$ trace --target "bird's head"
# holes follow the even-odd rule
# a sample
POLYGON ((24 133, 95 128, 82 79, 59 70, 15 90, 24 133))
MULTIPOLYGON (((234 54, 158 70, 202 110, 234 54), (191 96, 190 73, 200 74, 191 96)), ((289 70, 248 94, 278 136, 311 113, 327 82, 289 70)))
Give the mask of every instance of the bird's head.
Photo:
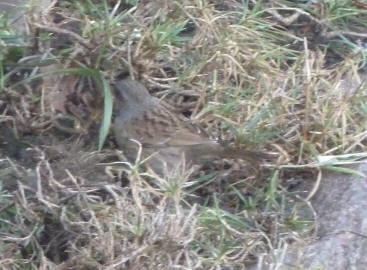
POLYGON ((139 82, 134 80, 129 79, 125 79, 123 80, 117 81, 114 85, 116 89, 116 98, 118 102, 128 106, 137 106, 145 104, 151 100, 152 98, 145 86, 143 85, 139 82))

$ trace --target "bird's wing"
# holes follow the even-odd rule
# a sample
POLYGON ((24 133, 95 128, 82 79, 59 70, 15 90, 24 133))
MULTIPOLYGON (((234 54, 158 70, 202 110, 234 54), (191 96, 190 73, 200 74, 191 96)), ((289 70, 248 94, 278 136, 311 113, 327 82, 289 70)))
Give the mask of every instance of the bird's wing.
POLYGON ((192 126, 182 121, 182 118, 161 106, 156 106, 154 107, 142 112, 125 126, 126 130, 129 130, 129 138, 137 140, 147 147, 151 146, 157 148, 162 147, 177 146, 192 145, 206 143, 210 142, 210 139, 196 132, 196 129, 192 126))

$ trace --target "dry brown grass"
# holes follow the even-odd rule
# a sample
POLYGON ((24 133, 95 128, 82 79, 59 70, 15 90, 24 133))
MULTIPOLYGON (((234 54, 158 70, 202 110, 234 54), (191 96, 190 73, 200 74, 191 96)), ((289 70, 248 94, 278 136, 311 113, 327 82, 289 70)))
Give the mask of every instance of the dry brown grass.
POLYGON ((348 2, 296 4, 286 1, 273 1, 272 5, 256 1, 240 2, 228 0, 218 4, 214 1, 186 0, 182 1, 154 1, 143 3, 116 1, 59 1, 40 16, 30 12, 28 33, 31 47, 17 46, 3 41, 0 100, 0 178, 2 182, 0 197, 0 264, 2 269, 240 269, 261 262, 262 255, 271 253, 282 258, 282 253, 293 241, 302 241, 313 236, 315 217, 306 194, 297 191, 297 182, 314 180, 321 165, 315 158, 319 155, 366 152, 366 99, 364 79, 359 71, 366 59, 357 32, 366 23, 364 10, 348 2), (107 85, 121 74, 129 74, 147 85, 153 95, 163 96, 214 137, 231 141, 235 145, 274 153, 274 158, 261 165, 261 174, 256 174, 243 163, 230 161, 197 171, 182 164, 173 173, 162 176, 146 170, 139 160, 134 164, 120 162, 112 138, 108 137, 103 152, 96 151, 98 138, 101 146, 107 133, 112 109, 111 90, 107 85), (101 118, 104 124, 98 131, 101 118))

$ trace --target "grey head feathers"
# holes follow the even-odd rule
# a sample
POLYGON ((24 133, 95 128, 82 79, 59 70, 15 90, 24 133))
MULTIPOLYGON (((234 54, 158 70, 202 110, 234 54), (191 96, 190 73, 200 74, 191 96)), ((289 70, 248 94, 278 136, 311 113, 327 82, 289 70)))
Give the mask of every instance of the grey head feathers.
POLYGON ((115 85, 117 92, 117 99, 124 103, 124 105, 133 106, 138 106, 145 105, 151 102, 153 98, 149 93, 145 86, 140 83, 137 81, 129 79, 125 79, 119 81, 115 83, 115 85))

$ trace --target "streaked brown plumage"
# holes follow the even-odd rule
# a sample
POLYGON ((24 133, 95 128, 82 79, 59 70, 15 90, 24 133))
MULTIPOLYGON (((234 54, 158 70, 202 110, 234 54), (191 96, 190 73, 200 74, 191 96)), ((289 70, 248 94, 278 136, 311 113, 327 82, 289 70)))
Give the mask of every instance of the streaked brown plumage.
POLYGON ((130 139, 138 140, 142 146, 142 159, 154 154, 146 163, 156 171, 162 172, 165 165, 169 168, 173 168, 179 163, 184 155, 187 164, 198 164, 207 160, 211 160, 221 158, 239 158, 247 160, 252 163, 257 162, 261 159, 261 153, 224 146, 217 142, 210 139, 203 134, 198 132, 194 125, 190 124, 181 116, 175 113, 166 106, 164 102, 150 95, 147 89, 139 82, 129 79, 125 79, 114 83, 117 91, 116 100, 116 104, 118 111, 114 123, 114 135, 119 146, 130 161, 134 161, 137 155, 139 145, 130 139))

